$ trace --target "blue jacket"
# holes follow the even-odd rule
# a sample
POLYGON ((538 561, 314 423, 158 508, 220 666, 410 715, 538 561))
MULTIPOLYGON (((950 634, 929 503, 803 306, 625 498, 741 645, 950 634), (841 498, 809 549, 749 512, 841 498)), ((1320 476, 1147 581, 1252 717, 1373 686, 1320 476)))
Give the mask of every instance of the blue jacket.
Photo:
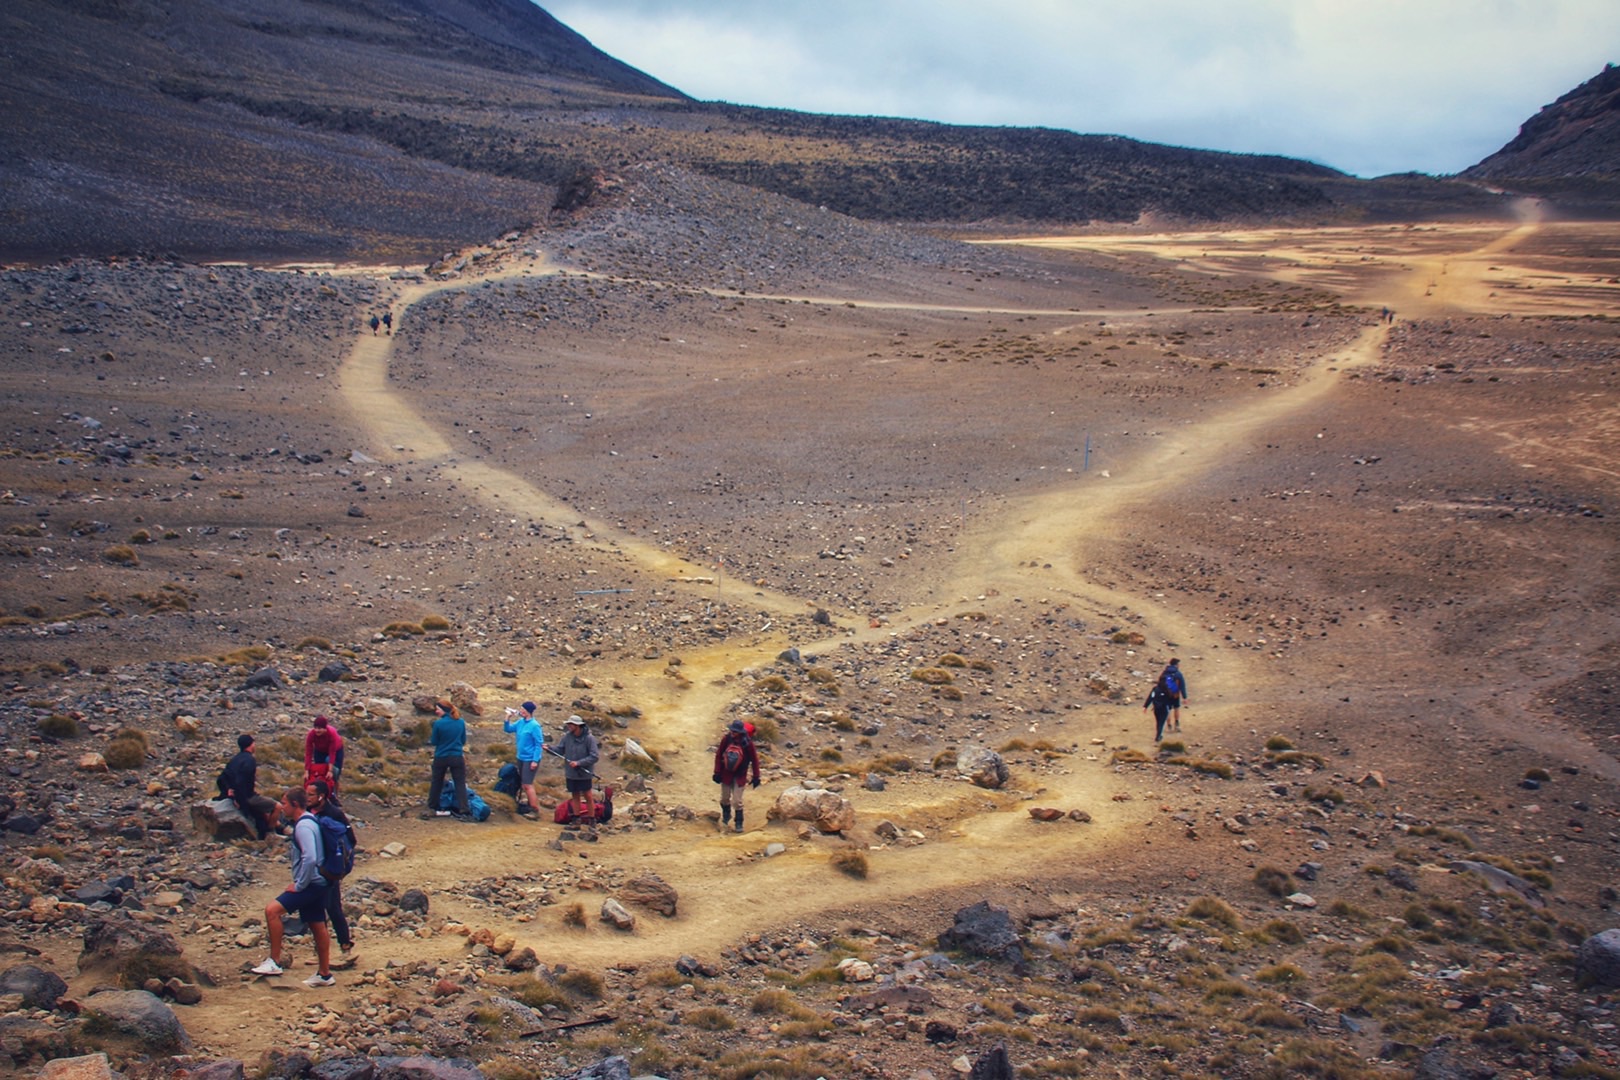
POLYGON ((465 722, 447 715, 441 715, 432 724, 432 742, 435 758, 464 756, 466 737, 466 727, 465 722))
POLYGON ((516 755, 518 760, 524 762, 538 762, 541 758, 544 739, 542 727, 536 718, 524 715, 504 722, 503 727, 506 733, 516 733, 516 755))

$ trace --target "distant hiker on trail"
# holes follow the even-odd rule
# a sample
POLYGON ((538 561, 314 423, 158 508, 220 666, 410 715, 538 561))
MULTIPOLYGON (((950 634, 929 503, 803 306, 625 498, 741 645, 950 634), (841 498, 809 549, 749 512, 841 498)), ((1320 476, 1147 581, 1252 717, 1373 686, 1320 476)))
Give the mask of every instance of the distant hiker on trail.
POLYGON ((721 786, 721 828, 735 819, 735 832, 742 832, 744 815, 743 795, 751 769, 752 775, 752 786, 758 788, 760 781, 760 769, 757 750, 744 722, 739 719, 732 721, 716 750, 713 781, 721 786))
POLYGON ((518 800, 518 814, 538 817, 538 802, 534 782, 543 755, 544 737, 542 727, 535 716, 536 704, 532 701, 525 701, 519 710, 508 709, 503 728, 506 733, 514 734, 518 773, 518 783, 523 797, 518 800))
POLYGON ((370 318, 369 323, 372 333, 375 336, 380 325, 381 321, 377 315, 373 314, 370 318))
POLYGON ((220 796, 232 800, 247 820, 254 824, 259 840, 265 839, 271 830, 272 820, 278 805, 273 799, 256 794, 256 778, 257 764, 253 749, 255 740, 253 735, 244 733, 238 736, 238 753, 231 758, 220 774, 217 783, 220 796))
POLYGON ((1181 731, 1179 716, 1181 705, 1185 702, 1190 703, 1190 696, 1186 679, 1179 667, 1179 659, 1173 657, 1158 679, 1155 688, 1163 692, 1172 715, 1171 730, 1177 732, 1181 731))
POLYGON ((382 323, 385 329, 385 333, 391 335, 392 321, 392 316, 391 311, 385 311, 382 316, 382 323))
MULTIPOLYGON (((352 966, 353 937, 343 907, 341 893, 341 879, 325 878, 326 889, 325 908, 332 935, 338 943, 343 958, 341 966, 346 967, 352 966)), ((305 788, 307 808, 317 819, 328 818, 344 826, 353 840, 352 825, 324 780, 306 781, 305 788)))
POLYGON ((302 786, 286 790, 281 805, 283 816, 294 821, 290 847, 292 884, 265 907, 265 917, 269 934, 270 956, 251 970, 257 975, 283 975, 284 915, 295 910, 314 938, 318 964, 317 973, 304 981, 306 986, 327 987, 336 983, 330 968, 330 938, 325 907, 326 886, 319 870, 322 848, 320 826, 307 807, 307 796, 302 786))
POLYGON ((429 810, 433 816, 451 816, 452 812, 440 808, 444 782, 447 772, 455 785, 454 798, 455 807, 454 816, 459 820, 471 820, 471 813, 468 805, 465 762, 466 724, 460 717, 457 708, 448 700, 440 699, 435 703, 439 714, 431 727, 431 740, 434 752, 430 773, 429 810))
POLYGON ((594 778, 593 768, 599 758, 598 742, 588 729, 583 718, 576 714, 569 716, 565 722, 563 737, 559 743, 545 745, 545 749, 564 759, 565 784, 569 795, 568 802, 570 816, 588 818, 592 813, 591 791, 594 778))
POLYGON ((338 791, 344 756, 344 740, 326 716, 320 715, 315 718, 311 729, 306 734, 304 752, 305 782, 318 779, 326 781, 333 792, 338 791))
POLYGON ((1155 739, 1156 743, 1161 741, 1167 719, 1170 713, 1169 699, 1162 686, 1157 683, 1151 688, 1142 708, 1146 711, 1151 707, 1154 714, 1156 724, 1155 739))

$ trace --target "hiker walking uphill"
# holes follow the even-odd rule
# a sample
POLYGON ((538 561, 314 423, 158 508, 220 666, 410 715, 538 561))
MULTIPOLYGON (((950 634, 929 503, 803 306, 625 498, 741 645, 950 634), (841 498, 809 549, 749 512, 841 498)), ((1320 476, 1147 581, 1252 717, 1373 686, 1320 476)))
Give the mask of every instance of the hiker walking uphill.
POLYGON ((1143 710, 1152 709, 1155 720, 1155 743, 1160 742, 1170 713, 1169 698, 1160 684, 1155 683, 1144 702, 1143 710))
POLYGON ((744 828, 743 794, 751 771, 753 788, 760 785, 760 769, 757 750, 743 720, 732 721, 717 747, 715 759, 713 781, 721 785, 721 828, 734 821, 735 832, 742 832, 744 828))
POLYGON ((439 714, 432 725, 431 735, 434 754, 431 765, 428 804, 430 813, 435 816, 451 816, 451 811, 440 808, 444 782, 447 772, 454 785, 454 816, 459 820, 472 820, 467 794, 465 758, 466 724, 460 717, 457 708, 448 700, 441 699, 435 703, 439 714))
POLYGON ((317 973, 304 981, 306 986, 317 987, 333 986, 336 981, 330 970, 330 938, 326 919, 326 885, 319 871, 322 849, 320 826, 308 810, 305 789, 300 787, 287 789, 281 804, 282 816, 294 822, 292 835, 289 840, 292 880, 291 886, 266 905, 265 915, 269 936, 270 956, 251 970, 256 974, 271 976, 283 975, 284 916, 295 910, 314 938, 318 965, 317 973))
POLYGON ((594 779, 594 766, 599 758, 599 749, 597 741, 581 717, 575 713, 565 720, 563 736, 559 743, 545 744, 545 749, 561 757, 564 762, 564 775, 570 815, 588 819, 592 813, 592 787, 594 779))
POLYGON ((324 779, 306 780, 305 789, 307 809, 323 827, 322 877, 326 885, 325 908, 331 933, 338 943, 343 959, 341 966, 350 967, 353 963, 353 938, 343 907, 341 889, 342 879, 352 867, 355 837, 351 823, 324 779), (333 842, 327 838, 340 835, 336 857, 337 866, 329 871, 326 864, 335 860, 331 859, 333 842))
POLYGON ((1179 658, 1173 658, 1158 678, 1155 689, 1163 692, 1171 717, 1171 731, 1180 732, 1180 708, 1183 703, 1190 703, 1190 696, 1186 679, 1179 667, 1179 658))
POLYGON ((534 784, 543 752, 544 740, 543 730, 535 716, 536 704, 532 701, 525 701, 519 710, 508 709, 508 716, 503 725, 504 732, 515 735, 515 749, 518 773, 518 785, 524 796, 517 812, 526 816, 538 816, 538 802, 534 784))

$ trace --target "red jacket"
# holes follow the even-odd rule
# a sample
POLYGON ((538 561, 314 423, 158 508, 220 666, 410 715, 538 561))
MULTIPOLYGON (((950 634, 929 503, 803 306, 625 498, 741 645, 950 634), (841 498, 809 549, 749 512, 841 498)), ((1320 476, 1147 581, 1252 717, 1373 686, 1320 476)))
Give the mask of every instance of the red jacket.
POLYGON ((755 783, 760 780, 760 768, 757 750, 752 739, 745 734, 728 731, 718 745, 715 758, 714 773, 718 782, 740 785, 747 782, 750 769, 755 783), (725 761, 727 748, 733 744, 741 746, 743 754, 742 766, 732 776, 726 766, 725 761))
POLYGON ((330 725, 324 729, 312 727, 306 734, 305 745, 305 770, 307 775, 316 761, 316 754, 323 751, 326 765, 339 765, 342 760, 343 739, 334 727, 330 725), (329 737, 329 741, 320 740, 319 736, 324 731, 329 737))

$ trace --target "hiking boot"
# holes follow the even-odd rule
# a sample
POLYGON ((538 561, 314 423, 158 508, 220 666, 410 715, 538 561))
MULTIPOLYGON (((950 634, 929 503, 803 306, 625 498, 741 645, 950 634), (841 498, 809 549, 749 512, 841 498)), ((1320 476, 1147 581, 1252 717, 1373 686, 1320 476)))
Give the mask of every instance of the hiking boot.
POLYGON ((742 809, 738 809, 735 814, 735 831, 739 833, 744 832, 743 815, 742 809))

